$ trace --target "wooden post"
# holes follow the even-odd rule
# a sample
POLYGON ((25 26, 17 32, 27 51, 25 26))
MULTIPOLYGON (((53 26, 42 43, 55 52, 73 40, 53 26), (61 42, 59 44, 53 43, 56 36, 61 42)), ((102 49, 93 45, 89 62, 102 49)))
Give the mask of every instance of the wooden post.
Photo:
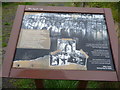
POLYGON ((44 88, 44 85, 43 80, 37 79, 35 79, 35 82, 36 88, 44 88))
POLYGON ((79 81, 78 85, 78 89, 81 88, 87 88, 88 81, 79 81))

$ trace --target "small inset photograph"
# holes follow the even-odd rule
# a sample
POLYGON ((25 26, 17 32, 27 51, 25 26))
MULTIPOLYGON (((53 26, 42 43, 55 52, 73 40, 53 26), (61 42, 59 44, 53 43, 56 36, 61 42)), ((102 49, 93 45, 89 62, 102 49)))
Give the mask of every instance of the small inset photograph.
POLYGON ((76 50, 76 41, 72 39, 62 38, 64 39, 58 39, 58 43, 57 41, 58 45, 57 43, 58 47, 57 45, 57 50, 53 52, 50 53, 50 60, 49 58, 50 62, 50 66, 72 66, 70 65, 74 66, 72 65, 76 66, 73 68, 77 68, 75 67, 79 66, 87 68, 87 62, 88 56, 82 49, 80 50, 76 50))
POLYGON ((76 50, 76 41, 72 39, 68 38, 61 38, 63 39, 58 39, 57 44, 57 49, 61 50, 63 52, 70 53, 76 50))
POLYGON ((56 66, 69 65, 69 62, 68 62, 70 58, 70 54, 64 52, 58 51, 59 52, 54 51, 56 52, 52 52, 50 56, 50 66, 56 66))
POLYGON ((51 52, 50 57, 49 61, 50 59, 50 66, 61 66, 73 64, 85 66, 87 66, 88 55, 86 54, 84 54, 86 53, 81 50, 75 50, 75 51, 70 53, 62 52, 60 51, 62 50, 56 50, 58 51, 51 52))

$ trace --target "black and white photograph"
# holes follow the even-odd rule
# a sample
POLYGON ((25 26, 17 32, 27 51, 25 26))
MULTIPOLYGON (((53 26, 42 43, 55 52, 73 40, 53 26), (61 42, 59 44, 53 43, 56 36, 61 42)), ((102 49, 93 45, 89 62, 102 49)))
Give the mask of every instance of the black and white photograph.
POLYGON ((24 16, 23 21, 22 28, 24 29, 26 29, 30 30, 28 29, 41 30, 49 30, 50 32, 50 36, 53 37, 61 37, 61 36, 65 38, 70 37, 76 37, 85 38, 89 40, 90 38, 88 37, 90 37, 94 40, 102 40, 106 39, 107 35, 106 37, 107 32, 106 31, 106 27, 104 17, 104 15, 92 14, 82 14, 66 13, 39 13, 35 14, 37 13, 31 13, 34 15, 30 15, 29 13, 24 16))
POLYGON ((57 45, 57 48, 63 52, 64 52, 70 53, 76 50, 76 41, 72 39, 67 39, 63 38, 65 39, 58 39, 57 43, 58 41, 57 45))
POLYGON ((68 38, 64 39, 66 38, 62 39, 58 39, 58 47, 57 45, 58 48, 59 49, 51 53, 50 60, 50 66, 57 66, 66 65, 73 64, 77 64, 85 66, 87 65, 86 61, 87 62, 88 55, 87 57, 86 54, 82 53, 80 50, 76 50, 76 41, 71 39, 66 39, 68 38))
POLYGON ((19 66, 20 69, 20 66, 27 68, 31 68, 48 69, 64 69, 85 70, 106 70, 110 71, 114 70, 114 66, 112 60, 112 55, 110 47, 109 38, 106 26, 105 16, 103 14, 99 14, 69 13, 52 13, 41 12, 43 13, 35 12, 25 12, 22 23, 20 35, 17 46, 13 67, 18 67, 18 63, 22 65, 19 66), (34 62, 34 67, 31 67, 31 66, 30 62, 34 62), (110 68, 105 69, 104 66, 107 67, 109 66, 110 68))

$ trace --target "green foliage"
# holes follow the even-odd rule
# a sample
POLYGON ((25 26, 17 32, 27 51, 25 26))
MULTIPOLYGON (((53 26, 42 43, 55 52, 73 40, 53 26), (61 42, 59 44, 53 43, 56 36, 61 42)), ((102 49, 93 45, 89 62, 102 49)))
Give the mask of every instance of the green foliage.
POLYGON ((64 6, 70 7, 75 5, 74 4, 70 2, 66 3, 64 3, 64 6))
POLYGON ((99 86, 98 82, 94 81, 89 81, 88 84, 87 88, 99 88, 99 86))
POLYGON ((12 4, 13 3, 7 2, 2 2, 3 7, 4 6, 12 4))
POLYGON ((71 6, 74 6, 73 3, 69 2, 66 2, 62 3, 50 3, 46 5, 51 6, 69 6, 67 7, 71 6))
POLYGON ((3 34, 2 33, 2 38, 3 40, 7 39, 10 35, 10 34, 11 33, 7 32, 3 34))
POLYGON ((2 40, 2 35, 0 35, 0 43, 2 40))
POLYGON ((49 4, 47 5, 49 6, 57 6, 55 4, 51 3, 49 4))
POLYGON ((2 37, 2 38, 3 43, 5 39, 6 40, 7 37, 2 37))
POLYGON ((11 79, 10 82, 12 82, 15 87, 20 88, 35 88, 34 81, 35 80, 29 79, 11 79))
POLYGON ((71 4, 75 7, 80 7, 80 2, 74 2, 71 4))
POLYGON ((76 88, 78 84, 78 81, 74 81, 66 80, 44 80, 44 84, 45 88, 76 88))
POLYGON ((2 47, 6 47, 7 45, 7 43, 3 42, 2 45, 2 47))
POLYGON ((33 5, 35 3, 33 2, 20 2, 15 4, 19 5, 33 5))
POLYGON ((92 2, 88 3, 88 6, 92 7, 103 8, 111 8, 114 20, 117 22, 120 22, 120 15, 118 15, 118 10, 120 10, 120 1, 119 3, 117 2, 92 2))
POLYGON ((3 24, 5 25, 9 25, 11 24, 7 22, 5 23, 3 24))
POLYGON ((14 2, 3 2, 2 4, 3 6, 16 5, 33 5, 35 3, 33 2, 16 2, 18 3, 14 2))

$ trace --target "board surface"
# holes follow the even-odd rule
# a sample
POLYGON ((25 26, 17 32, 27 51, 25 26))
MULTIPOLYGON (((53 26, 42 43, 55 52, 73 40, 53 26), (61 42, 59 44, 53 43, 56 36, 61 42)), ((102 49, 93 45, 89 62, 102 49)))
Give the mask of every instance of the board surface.
POLYGON ((108 70, 113 71, 114 69, 113 61, 111 52, 110 48, 109 39, 107 31, 106 22, 103 14, 93 14, 73 13, 49 13, 29 12, 25 12, 23 19, 22 24, 20 35, 16 51, 15 58, 13 63, 13 67, 24 68, 29 68, 50 69, 63 69, 84 70, 108 70))

